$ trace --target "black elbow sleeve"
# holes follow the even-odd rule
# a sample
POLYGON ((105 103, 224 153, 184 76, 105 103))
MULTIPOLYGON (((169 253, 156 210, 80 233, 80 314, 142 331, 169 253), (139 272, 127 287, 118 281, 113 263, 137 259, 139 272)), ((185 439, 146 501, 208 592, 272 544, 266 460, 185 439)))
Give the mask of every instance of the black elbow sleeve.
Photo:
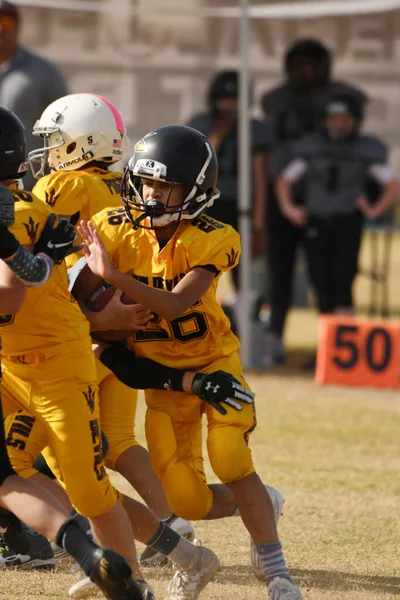
POLYGON ((120 381, 129 387, 136 389, 154 389, 179 391, 183 391, 182 382, 184 371, 171 368, 146 358, 138 358, 125 346, 121 344, 114 344, 102 352, 100 359, 102 363, 113 372, 120 381))

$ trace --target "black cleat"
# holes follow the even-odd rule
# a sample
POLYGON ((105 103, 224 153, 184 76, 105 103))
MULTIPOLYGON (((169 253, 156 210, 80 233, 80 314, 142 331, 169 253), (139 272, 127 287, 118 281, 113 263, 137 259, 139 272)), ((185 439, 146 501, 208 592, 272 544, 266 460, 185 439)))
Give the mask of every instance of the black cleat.
MULTIPOLYGON (((93 553, 93 566, 90 578, 100 589, 108 600, 144 600, 139 586, 133 578, 131 569, 126 560, 120 555, 112 550, 100 548, 93 553)), ((69 593, 69 597, 76 598, 85 598, 82 584, 83 580, 70 588, 69 593)))
POLYGON ((49 570, 55 568, 55 560, 52 548, 48 540, 44 537, 34 531, 23 523, 14 515, 10 513, 7 515, 2 514, 0 528, 0 568, 16 568, 22 570, 49 570))

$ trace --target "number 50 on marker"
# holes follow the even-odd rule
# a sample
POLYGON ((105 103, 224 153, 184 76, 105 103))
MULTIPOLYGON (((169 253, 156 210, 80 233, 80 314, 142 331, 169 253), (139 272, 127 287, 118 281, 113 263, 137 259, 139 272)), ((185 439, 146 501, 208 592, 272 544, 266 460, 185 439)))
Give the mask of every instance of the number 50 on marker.
POLYGON ((397 388, 399 383, 400 349, 400 322, 391 320, 333 316, 321 316, 319 322, 316 382, 320 384, 333 384, 376 387, 397 388))

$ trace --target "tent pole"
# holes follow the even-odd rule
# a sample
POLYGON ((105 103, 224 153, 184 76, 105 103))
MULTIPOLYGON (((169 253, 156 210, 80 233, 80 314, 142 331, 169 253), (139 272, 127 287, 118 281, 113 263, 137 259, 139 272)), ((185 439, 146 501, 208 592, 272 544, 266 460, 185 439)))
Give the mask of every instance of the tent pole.
POLYGON ((251 341, 251 208, 252 204, 251 191, 251 162, 250 119, 250 62, 249 58, 250 44, 250 25, 249 0, 240 0, 241 13, 239 23, 240 80, 239 99, 239 211, 239 230, 241 238, 242 252, 239 268, 240 283, 239 284, 238 321, 241 344, 241 356, 244 368, 249 368, 251 359, 250 345, 251 341))

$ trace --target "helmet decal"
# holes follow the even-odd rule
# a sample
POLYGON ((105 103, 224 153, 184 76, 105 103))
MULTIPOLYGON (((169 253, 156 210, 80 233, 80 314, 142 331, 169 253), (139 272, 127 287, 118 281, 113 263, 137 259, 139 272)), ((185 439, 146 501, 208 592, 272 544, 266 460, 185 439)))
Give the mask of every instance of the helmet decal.
POLYGON ((121 115, 117 109, 114 104, 112 104, 109 100, 102 96, 94 94, 94 96, 98 98, 104 102, 110 109, 114 117, 117 128, 120 133, 123 134, 125 133, 125 126, 121 115))

